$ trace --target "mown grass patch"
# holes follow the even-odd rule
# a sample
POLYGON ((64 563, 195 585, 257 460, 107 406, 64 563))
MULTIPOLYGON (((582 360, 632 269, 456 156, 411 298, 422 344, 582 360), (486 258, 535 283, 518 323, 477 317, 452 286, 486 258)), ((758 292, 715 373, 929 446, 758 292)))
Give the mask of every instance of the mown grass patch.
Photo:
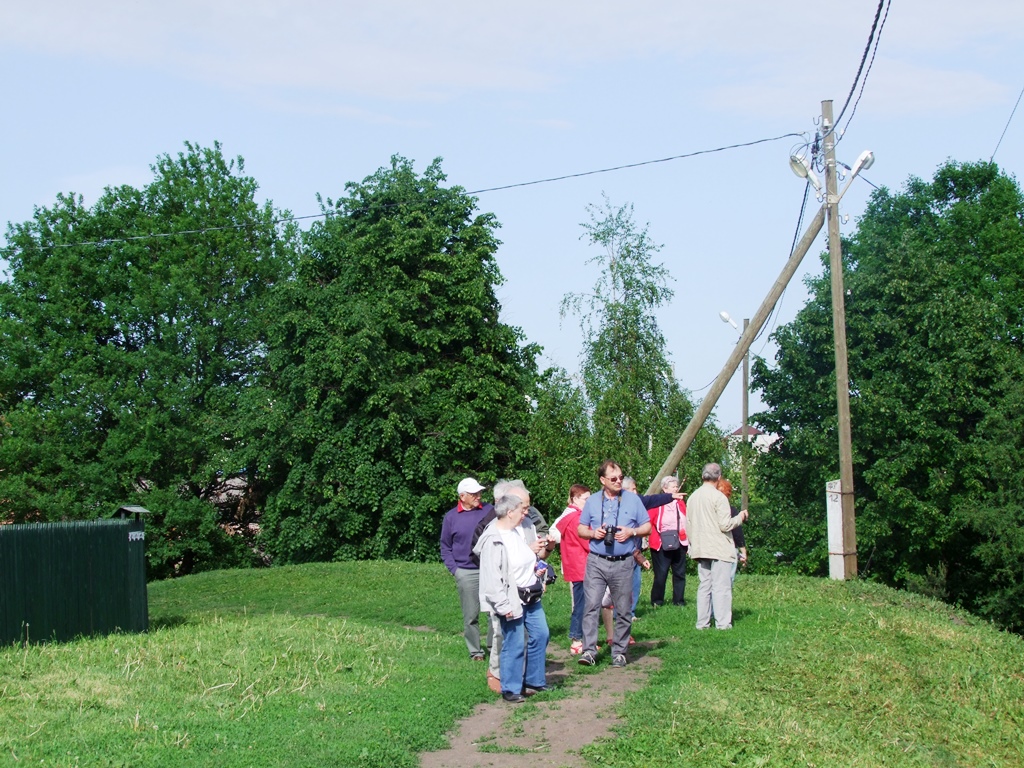
MULTIPOLYGON (((442 566, 383 562, 326 564, 255 571, 218 572, 150 585, 152 632, 0 650, 0 764, 63 766, 360 766, 415 766, 420 751, 443 747, 446 733, 479 702, 494 700, 484 685, 482 666, 468 661, 454 585, 442 566)), ((639 641, 651 641, 664 663, 641 690, 627 697, 620 732, 583 750, 594 766, 700 765, 705 766, 1024 766, 1024 642, 938 602, 868 584, 783 577, 739 577, 733 631, 695 631, 694 579, 689 580, 689 606, 652 609, 642 601, 635 633, 639 641)), ((568 645, 569 590, 560 582, 544 599, 554 644, 568 645)), ((594 669, 569 664, 570 686, 543 696, 552 701, 571 694, 572 685, 599 686, 608 662, 606 653, 594 669)), ((512 725, 542 714, 531 702, 516 709, 512 725)), ((601 720, 580 725, 602 728, 601 720)))
POLYGON ((586 747, 585 754, 598 766, 645 766, 663 764, 817 766, 1024 766, 1024 674, 1024 643, 943 604, 870 584, 781 577, 742 577, 737 581, 735 626, 731 631, 696 631, 694 608, 653 610, 637 627, 673 637, 654 651, 664 662, 643 691, 631 695, 624 710, 627 722, 618 738, 586 747))
POLYGON ((452 578, 441 564, 420 564, 397 561, 320 563, 269 569, 213 571, 178 580, 149 584, 151 622, 158 626, 175 625, 205 614, 240 615, 274 613, 301 616, 345 617, 401 626, 451 629, 456 626, 461 633, 461 615, 452 578))
MULTIPOLYGON (((152 617, 159 628, 145 635, 122 635, 0 651, 0 716, 6 725, 0 733, 0 759, 35 765, 181 766, 414 766, 417 752, 444 746, 444 734, 478 702, 492 697, 481 684, 480 667, 470 664, 460 634, 406 629, 396 625, 412 619, 419 626, 447 611, 425 606, 417 612, 404 603, 390 616, 398 621, 373 624, 338 614, 360 614, 360 595, 371 606, 382 591, 368 597, 346 568, 316 566, 307 569, 225 572, 151 586, 152 617)), ((360 575, 382 571, 383 567, 359 568, 360 575)))

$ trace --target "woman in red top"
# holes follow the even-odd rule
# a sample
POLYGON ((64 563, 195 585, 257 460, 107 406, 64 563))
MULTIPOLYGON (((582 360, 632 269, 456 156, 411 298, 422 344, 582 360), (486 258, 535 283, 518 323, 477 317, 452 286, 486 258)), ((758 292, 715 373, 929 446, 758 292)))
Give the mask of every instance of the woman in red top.
MULTIPOLYGON (((680 606, 685 605, 686 554, 688 546, 686 531, 686 505, 681 499, 654 509, 649 512, 652 526, 649 538, 649 543, 652 555, 654 577, 651 593, 651 602, 654 607, 664 605, 667 578, 670 570, 672 574, 672 604, 680 606), (678 547, 671 549, 676 540, 674 533, 678 535, 678 547), (670 532, 667 537, 662 535, 666 530, 670 532)), ((677 493, 679 488, 679 480, 674 477, 664 477, 661 483, 663 493, 677 493)))
POLYGON ((577 656, 582 650, 582 620, 584 612, 584 592, 583 583, 590 543, 581 539, 578 534, 579 521, 583 505, 592 493, 586 486, 576 484, 571 487, 567 508, 550 529, 549 537, 560 543, 562 570, 564 580, 570 583, 572 588, 572 609, 569 632, 571 642, 570 653, 577 656))

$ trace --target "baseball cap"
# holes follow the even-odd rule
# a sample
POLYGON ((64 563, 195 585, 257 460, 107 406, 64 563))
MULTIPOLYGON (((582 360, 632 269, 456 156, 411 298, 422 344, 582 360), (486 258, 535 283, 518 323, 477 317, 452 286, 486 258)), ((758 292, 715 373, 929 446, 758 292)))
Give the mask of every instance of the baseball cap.
POLYGON ((457 490, 458 494, 469 493, 477 493, 483 491, 485 487, 477 482, 474 478, 468 477, 459 482, 457 490))

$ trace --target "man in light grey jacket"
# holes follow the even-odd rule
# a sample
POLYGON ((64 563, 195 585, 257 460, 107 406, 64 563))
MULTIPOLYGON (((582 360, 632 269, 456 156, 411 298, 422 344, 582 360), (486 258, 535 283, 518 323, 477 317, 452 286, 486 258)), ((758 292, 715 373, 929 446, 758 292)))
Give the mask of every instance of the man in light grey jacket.
POLYGON ((732 565, 736 560, 736 548, 730 532, 744 522, 750 514, 744 509, 735 517, 731 516, 727 497, 715 486, 721 476, 721 466, 710 462, 702 471, 703 485, 690 495, 687 505, 687 534, 689 541, 689 556, 697 562, 699 585, 697 593, 697 630, 706 629, 710 626, 713 611, 717 629, 730 629, 732 625, 732 565))

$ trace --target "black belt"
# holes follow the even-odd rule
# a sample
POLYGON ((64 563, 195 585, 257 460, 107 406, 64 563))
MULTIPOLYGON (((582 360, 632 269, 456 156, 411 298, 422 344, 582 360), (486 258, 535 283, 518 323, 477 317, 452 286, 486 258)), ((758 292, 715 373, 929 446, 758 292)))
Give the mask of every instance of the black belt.
POLYGON ((632 558, 632 554, 627 555, 615 556, 609 556, 593 552, 588 553, 598 557, 613 562, 617 562, 632 558))

